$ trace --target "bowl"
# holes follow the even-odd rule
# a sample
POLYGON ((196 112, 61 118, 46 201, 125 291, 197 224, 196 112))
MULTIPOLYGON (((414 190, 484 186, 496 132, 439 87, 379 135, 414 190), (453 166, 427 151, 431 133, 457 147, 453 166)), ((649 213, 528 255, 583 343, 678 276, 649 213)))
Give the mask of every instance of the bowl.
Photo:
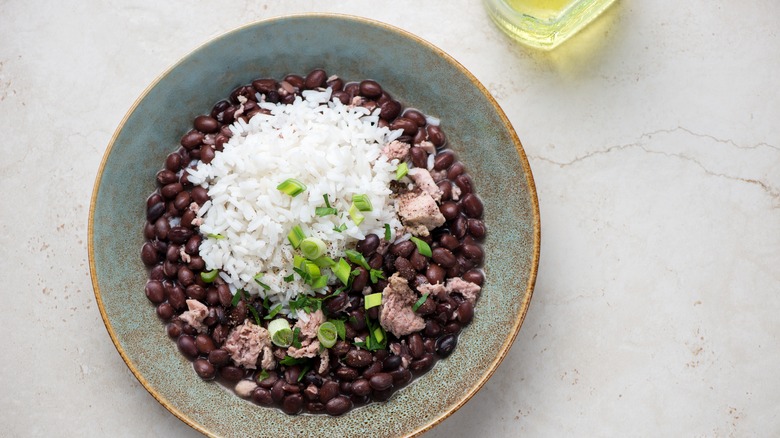
POLYGON ((434 427, 462 406, 484 385, 506 355, 521 326, 531 298, 537 270, 540 244, 540 219, 532 173, 518 137, 496 102, 471 73, 440 49, 404 31, 382 23, 352 16, 319 14, 287 16, 253 23, 226 33, 195 50, 158 78, 137 100, 118 127, 106 151, 95 182, 89 217, 89 260, 95 296, 108 333, 127 366, 145 388, 176 417, 208 436, 267 436, 414 436, 434 427), (193 371, 191 363, 180 354, 144 294, 147 271, 139 256, 144 239, 145 197, 155 189, 154 176, 196 116, 207 111, 234 88, 260 77, 280 78, 289 73, 305 74, 318 66, 349 80, 375 79, 398 100, 440 119, 450 145, 469 169, 484 204, 484 219, 489 231, 485 243, 485 286, 472 323, 461 333, 456 351, 387 401, 355 409, 342 416, 307 415, 289 416, 276 409, 261 407, 232 394, 216 383, 202 381, 193 371))

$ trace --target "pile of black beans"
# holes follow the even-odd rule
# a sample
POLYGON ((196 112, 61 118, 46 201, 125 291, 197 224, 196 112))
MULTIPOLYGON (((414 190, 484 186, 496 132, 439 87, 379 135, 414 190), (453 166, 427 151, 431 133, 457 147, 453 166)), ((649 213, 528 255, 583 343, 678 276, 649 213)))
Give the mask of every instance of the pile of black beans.
POLYGON ((194 159, 209 163, 232 135, 227 126, 239 118, 246 120, 263 111, 257 104, 258 94, 267 102, 291 103, 303 90, 332 87, 334 96, 343 102, 380 110, 380 125, 404 131, 399 140, 411 143, 410 166, 426 168, 429 154, 420 144, 425 141, 431 142, 436 150, 433 169, 446 177, 437 183, 443 193, 440 209, 447 222, 423 239, 432 248, 432 257, 423 256, 411 240, 387 246, 379 236, 370 234, 356 246, 373 269, 382 269, 386 279, 396 272, 407 279, 413 288, 425 283, 441 283, 454 276, 482 286, 484 279, 481 269, 484 253, 481 244, 487 230, 482 220, 483 204, 474 192, 474 182, 448 145, 445 134, 438 126, 427 123, 425 115, 414 109, 407 109, 373 80, 349 83, 318 68, 304 76, 292 74, 281 79, 259 79, 233 90, 228 99, 217 102, 209 114, 196 116, 192 129, 181 138, 181 147, 167 156, 163 169, 156 174, 157 189, 146 200, 145 242, 140 255, 150 272, 145 292, 182 354, 193 361, 194 371, 205 380, 217 380, 231 387, 241 380, 250 379, 257 383, 249 398, 258 405, 279 407, 288 414, 309 413, 343 414, 354 407, 388 399, 393 393, 433 367, 436 361, 451 354, 457 343, 458 334, 474 317, 474 305, 458 294, 430 297, 415 311, 425 319, 424 330, 399 338, 387 333, 387 348, 373 351, 356 347, 350 340, 369 336, 366 320, 378 322, 378 306, 365 311, 362 290, 367 286, 379 293, 388 285, 384 279, 372 284, 367 269, 354 265, 360 272, 353 281, 352 290, 325 300, 321 305, 326 317, 346 320, 346 341, 339 340, 329 351, 329 370, 318 375, 319 358, 309 365, 278 366, 274 371, 266 372, 237 366, 222 347, 231 329, 257 314, 261 321, 268 312, 259 298, 245 297, 233 305, 233 294, 220 278, 211 283, 204 282, 199 274, 207 268, 198 251, 202 236, 193 221, 197 216, 189 207, 193 202, 201 205, 208 200, 207 190, 189 183, 185 170, 194 159), (187 309, 186 299, 198 300, 208 306, 207 333, 200 333, 177 317, 187 309))

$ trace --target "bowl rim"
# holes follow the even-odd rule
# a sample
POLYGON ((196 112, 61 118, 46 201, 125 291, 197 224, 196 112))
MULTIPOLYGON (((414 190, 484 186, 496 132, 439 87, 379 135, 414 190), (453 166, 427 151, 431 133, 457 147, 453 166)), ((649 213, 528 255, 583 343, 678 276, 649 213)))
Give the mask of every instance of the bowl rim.
POLYGON ((180 420, 195 430, 209 437, 218 436, 202 426, 172 404, 149 383, 136 367, 122 347, 105 310, 97 277, 95 262, 94 227, 94 217, 98 195, 106 164, 118 137, 128 119, 153 88, 182 63, 196 52, 213 42, 249 28, 277 21, 300 18, 324 18, 351 21, 378 27, 406 38, 410 39, 436 53, 461 72, 487 99, 511 135, 512 141, 525 174, 528 192, 533 212, 533 254, 531 262, 531 270, 525 289, 524 298, 508 337, 501 346, 498 354, 478 381, 462 397, 459 401, 448 409, 410 433, 408 437, 418 436, 438 425, 467 403, 486 383, 495 372, 508 353, 518 334, 529 308, 537 276, 540 255, 541 237, 540 211, 536 187, 529 161, 519 138, 505 113, 495 99, 473 74, 458 61, 440 48, 422 38, 403 29, 374 19, 348 14, 317 12, 308 13, 286 14, 253 21, 230 29, 199 44, 156 77, 141 93, 135 100, 122 119, 113 134, 104 153, 96 175, 90 202, 88 225, 88 251, 90 275, 94 293, 101 318, 116 349, 131 372, 149 394, 153 396, 161 405, 180 420))

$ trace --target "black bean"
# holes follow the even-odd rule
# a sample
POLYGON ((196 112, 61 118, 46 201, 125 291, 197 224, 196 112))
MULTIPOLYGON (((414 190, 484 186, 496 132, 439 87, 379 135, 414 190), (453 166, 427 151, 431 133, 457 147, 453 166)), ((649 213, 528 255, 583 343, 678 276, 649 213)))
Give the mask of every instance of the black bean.
POLYGON ((457 337, 453 334, 449 334, 451 335, 446 335, 438 339, 436 343, 436 350, 437 354, 441 357, 446 357, 450 355, 454 349, 457 343, 457 337))
POLYGON ((424 353, 423 340, 419 333, 414 333, 409 336, 408 340, 408 344, 410 353, 415 359, 419 359, 424 353))
POLYGON ((294 87, 299 89, 303 88, 305 80, 302 76, 295 74, 289 74, 283 78, 283 81, 287 82, 294 87))
POLYGON ((165 203, 161 202, 157 202, 159 203, 153 205, 147 209, 147 219, 149 223, 153 223, 162 216, 165 211, 166 207, 165 208, 165 203))
POLYGON ((163 266, 162 264, 158 264, 151 269, 149 278, 152 280, 156 280, 161 281, 165 279, 165 275, 163 271, 163 266))
POLYGON ((347 395, 351 395, 352 393, 352 382, 341 382, 340 385, 340 390, 342 394, 347 395))
POLYGON ((427 269, 428 263, 428 258, 424 256, 415 250, 412 254, 409 260, 411 264, 414 269, 421 272, 427 269))
POLYGON ((427 131, 429 140, 437 147, 441 147, 445 142, 446 138, 442 130, 437 126, 431 125, 427 125, 427 131))
POLYGON ((392 371, 396 370, 400 365, 401 367, 402 361, 401 356, 395 355, 389 355, 383 362, 383 371, 392 371))
POLYGON ((446 271, 442 267, 434 263, 430 263, 426 271, 426 276, 430 284, 443 283, 446 273, 446 271))
POLYGON ((210 116, 205 115, 201 115, 196 117, 194 121, 194 125, 195 129, 204 133, 214 133, 219 129, 219 125, 218 121, 214 118, 210 116))
POLYGON ((422 373, 426 371, 431 368, 435 360, 434 355, 430 354, 426 354, 421 358, 411 362, 409 367, 411 371, 418 372, 422 373))
POLYGON ((336 76, 329 77, 326 83, 326 86, 330 88, 335 92, 340 91, 342 91, 344 87, 344 83, 342 79, 336 76))
POLYGON ((447 233, 442 233, 439 237, 439 246, 443 247, 452 251, 453 251, 460 246, 460 241, 456 237, 451 234, 447 233))
POLYGON ((377 320, 379 316, 379 307, 371 307, 373 308, 367 310, 368 319, 377 320))
POLYGON ((209 380, 214 378, 216 373, 215 367, 209 362, 205 359, 199 358, 201 359, 197 359, 193 362, 193 366, 198 376, 205 380, 209 380))
POLYGON ((338 99, 341 103, 345 105, 349 104, 350 100, 350 95, 347 93, 343 91, 335 91, 332 96, 333 97, 338 99))
POLYGON ((173 173, 177 172, 181 169, 182 163, 181 155, 176 152, 173 152, 166 157, 165 164, 165 168, 169 171, 173 173))
POLYGON ((428 155, 422 148, 414 146, 410 148, 410 155, 412 163, 414 167, 423 168, 427 168, 427 159, 428 155))
POLYGON ((443 330, 445 334, 452 334, 456 335, 460 332, 461 328, 460 324, 456 322, 451 322, 445 326, 443 330))
POLYGON ((398 257, 409 257, 414 249, 417 248, 415 244, 409 240, 405 240, 405 241, 391 245, 390 252, 394 255, 398 257))
POLYGON ((276 80, 272 79, 257 79, 252 82, 252 85, 255 90, 261 93, 268 93, 276 90, 278 87, 276 80))
POLYGON ((484 257, 484 253, 480 245, 470 244, 465 244, 460 247, 460 251, 463 256, 470 260, 475 264, 478 265, 482 262, 484 257))
POLYGON ((285 394, 283 388, 286 383, 282 378, 276 381, 271 390, 271 396, 273 401, 277 403, 281 402, 283 399, 285 394))
POLYGON ((305 77, 303 86, 307 89, 313 89, 321 87, 325 85, 327 78, 327 74, 324 70, 320 69, 314 69, 305 77))
MULTIPOLYGON (((173 203, 176 209, 181 211, 189 206, 191 202, 191 198, 190 193, 186 191, 181 191, 183 192, 178 193, 174 199, 173 203)), ((167 225, 167 219, 166 222, 167 225)))
POLYGON ((247 316, 247 312, 248 312, 246 303, 243 299, 236 304, 236 306, 231 309, 229 315, 229 321, 237 325, 243 323, 247 316))
POLYGON ((252 392, 251 396, 253 401, 261 405, 268 406, 272 404, 274 400, 271 395, 271 391, 267 388, 257 387, 252 392))
POLYGON ((309 401, 318 401, 319 399, 319 389, 316 385, 310 384, 305 388, 303 392, 303 396, 309 401))
POLYGON ((296 384, 292 384, 290 383, 285 381, 285 382, 282 387, 285 393, 290 394, 296 394, 300 393, 300 387, 296 384))
POLYGON ((380 241, 379 237, 374 233, 366 235, 364 239, 358 242, 356 249, 367 258, 370 258, 376 251, 379 245, 380 241))
POLYGON ((460 162, 455 162, 447 171, 447 179, 452 180, 453 180, 458 176, 464 173, 465 171, 465 166, 460 162))
POLYGON ((168 301, 175 309, 179 310, 183 309, 186 305, 186 296, 184 290, 181 286, 177 285, 173 285, 167 289, 168 297, 168 301))
POLYGON ((395 119, 399 114, 402 107, 400 103, 396 100, 390 99, 380 104, 380 113, 379 117, 384 120, 391 121, 395 119))
POLYGON ((364 378, 361 378, 352 383, 352 393, 362 397, 370 395, 372 390, 368 380, 364 378))
POLYGON ((403 117, 399 117, 392 121, 390 125, 390 129, 393 130, 402 129, 404 135, 408 136, 412 136, 416 134, 417 130, 417 124, 413 121, 409 119, 403 117))
POLYGON ((150 242, 146 242, 142 247, 141 254, 141 259, 144 264, 148 266, 153 266, 158 262, 159 258, 158 253, 154 247, 150 242))
POLYGON ((399 257, 394 261, 394 266, 398 273, 403 277, 410 281, 415 277, 416 271, 409 260, 403 257, 399 257))
POLYGON ((300 375, 300 366, 291 366, 284 372, 284 378, 287 383, 292 384, 296 384, 300 375))
POLYGON ((244 374, 243 370, 237 367, 231 366, 226 366, 220 369, 220 376, 229 381, 235 383, 239 381, 243 378, 244 374))
POLYGON ((474 313, 474 309, 473 305, 470 301, 466 300, 459 305, 455 312, 455 316, 458 321, 463 325, 468 324, 472 320, 474 313))
POLYGON ((198 352, 193 337, 188 335, 181 335, 177 341, 177 345, 180 351, 186 356, 192 359, 198 356, 198 352))
POLYGON ((372 394, 372 399, 376 401, 380 401, 381 402, 386 401, 391 397, 395 390, 393 387, 380 391, 374 391, 372 394))
POLYGON ((339 396, 331 399, 325 404, 325 408, 327 413, 333 416, 337 416, 341 415, 345 413, 351 409, 353 405, 351 400, 347 397, 343 396, 339 396))
POLYGON ((145 293, 147 297, 152 303, 157 304, 162 303, 165 299, 165 289, 160 281, 151 280, 146 283, 145 289, 145 293))
POLYGON ((173 339, 177 339, 182 333, 182 326, 184 324, 180 321, 175 321, 166 325, 166 331, 169 337, 173 339))
POLYGON ((222 349, 212 349, 208 354, 208 361, 214 365, 221 366, 227 364, 230 358, 229 354, 226 350, 222 349))
POLYGON ((452 220, 456 218, 460 213, 460 208, 458 204, 454 202, 450 201, 446 201, 441 204, 439 208, 442 214, 446 220, 452 220))
POLYGON ((482 286, 484 279, 484 274, 479 270, 475 269, 471 269, 462 275, 463 280, 482 286))
POLYGON ((413 144, 419 144, 426 140, 427 134, 425 129, 421 127, 422 128, 418 128, 417 132, 414 136, 412 140, 413 144))
MULTIPOLYGON (((271 389, 279 379, 278 374, 274 371, 268 371, 268 377, 257 382, 259 386, 267 389, 271 389)), ((261 377, 258 375, 258 379, 261 377)))
POLYGON ((368 283, 369 279, 369 271, 362 267, 358 267, 359 273, 358 275, 354 277, 351 290, 355 292, 360 292, 365 288, 368 283))
POLYGON ((481 240, 485 235, 487 230, 486 229, 484 222, 478 219, 468 219, 467 226, 468 224, 468 233, 472 236, 478 240, 481 240))
POLYGON ((394 385, 399 386, 403 385, 407 383, 411 380, 412 376, 409 370, 402 367, 399 368, 391 372, 390 373, 393 378, 394 385))
POLYGON ((404 112, 403 117, 407 118, 415 122, 418 126, 422 127, 426 125, 427 121, 425 115, 421 112, 417 110, 413 109, 408 109, 404 112))
POLYGON ((457 263, 457 260, 451 251, 443 247, 439 247, 432 250, 432 260, 442 267, 445 268, 449 268, 453 266, 457 263))
POLYGON ((381 360, 377 359, 377 361, 373 362, 365 371, 364 369, 363 376, 364 378, 369 379, 376 374, 382 372, 383 370, 382 364, 381 360))
POLYGON ((193 273, 189 268, 183 266, 178 269, 177 279, 182 286, 186 287, 194 283, 195 277, 193 273))
POLYGON ((208 354, 215 350, 216 348, 213 341, 210 336, 204 334, 200 334, 195 337, 195 343, 196 347, 201 354, 208 354))
POLYGON ((360 95, 371 98, 375 97, 379 97, 382 93, 382 89, 380 85, 376 81, 370 80, 365 80, 359 83, 359 91, 360 95))
POLYGON ((390 388, 393 384, 393 377, 388 373, 377 373, 369 379, 369 383, 372 389, 376 391, 382 391, 390 388))
POLYGON ((437 183, 437 185, 442 194, 440 199, 443 201, 447 201, 452 199, 452 185, 450 181, 446 180, 442 180, 437 183))
POLYGON ((462 196, 463 195, 473 192, 473 182, 468 174, 463 173, 456 178, 454 182, 460 188, 462 196))
POLYGON ((441 331, 441 326, 435 321, 431 320, 427 320, 425 328, 423 331, 424 335, 429 338, 434 338, 440 335, 441 331))
POLYGON ((206 189, 200 186, 195 186, 192 190, 190 194, 193 201, 202 206, 205 202, 209 199, 208 194, 206 189))
POLYGON ((447 150, 437 154, 434 159, 434 169, 440 171, 448 169, 455 161, 455 154, 451 151, 447 150))
POLYGON ((356 379, 359 375, 358 371, 353 368, 346 366, 342 366, 336 370, 335 374, 340 380, 345 381, 351 381, 356 379))
POLYGON ((182 244, 186 243, 189 238, 193 235, 193 230, 189 229, 182 226, 177 226, 170 229, 168 236, 171 242, 178 244, 182 244))
POLYGON ((212 162, 215 157, 215 148, 211 145, 204 145, 200 151, 200 159, 203 163, 208 164, 212 162))
POLYGON ((189 150, 201 144, 204 137, 204 134, 195 130, 191 130, 186 134, 182 137, 180 142, 183 147, 189 150))
POLYGON ((483 205, 481 201, 477 196, 472 193, 467 193, 462 197, 461 202, 464 211, 468 217, 475 218, 477 219, 481 217, 483 212, 483 205))
POLYGON ((192 227, 192 223, 196 216, 195 212, 191 210, 188 209, 182 214, 180 226, 188 229, 192 227))
POLYGON ((450 228, 453 235, 459 239, 463 239, 466 235, 468 228, 468 222, 466 216, 460 215, 453 220, 450 228))
POLYGON ((157 315, 163 320, 166 321, 171 319, 175 313, 175 311, 172 305, 166 302, 165 302, 158 305, 156 311, 157 315))
POLYGON ((319 394, 320 402, 326 403, 335 397, 339 395, 340 388, 339 383, 331 380, 326 381, 320 389, 319 394))
POLYGON ((373 356, 369 351, 360 349, 353 349, 348 352, 344 360, 345 363, 351 367, 357 368, 361 368, 366 367, 373 362, 373 356))
MULTIPOLYGON (((144 237, 148 240, 154 239, 155 237, 155 233, 154 224, 150 223, 147 220, 144 225, 144 229, 143 231, 144 237)), ((163 207, 164 209, 164 204, 163 207)))

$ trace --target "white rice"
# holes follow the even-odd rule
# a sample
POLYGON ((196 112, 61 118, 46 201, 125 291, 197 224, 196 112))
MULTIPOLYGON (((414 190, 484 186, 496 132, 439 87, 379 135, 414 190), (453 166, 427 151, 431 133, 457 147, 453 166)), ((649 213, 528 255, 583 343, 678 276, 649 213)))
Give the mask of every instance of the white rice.
MULTIPOLYGON (((207 269, 221 269, 220 275, 234 293, 239 288, 285 306, 299 295, 316 293, 295 274, 295 280, 288 283, 282 279, 293 273, 293 256, 296 252, 286 238, 293 226, 300 225, 307 237, 317 237, 326 242, 329 256, 337 260, 367 234, 384 235, 384 225, 388 223, 393 231, 402 227, 393 209, 389 184, 394 178, 398 160, 389 161, 380 152, 383 146, 401 135, 401 131, 378 127, 378 109, 371 115, 366 108, 345 106, 336 99, 330 101, 331 91, 325 91, 306 91, 290 105, 259 103, 260 107, 270 111, 271 115, 257 114, 247 123, 240 120, 229 127, 234 135, 209 165, 199 162, 196 168, 190 170, 190 181, 207 189, 210 199, 197 212, 203 220, 200 230, 205 237, 199 249, 207 269), (363 212, 365 220, 357 227, 347 213, 355 194, 367 194, 373 206, 373 211, 363 212), (277 185, 289 178, 295 178, 307 186, 307 190, 293 198, 277 189, 277 185), (324 194, 340 214, 321 217, 315 215, 315 207, 325 207, 324 194), (263 273, 261 281, 271 288, 266 291, 253 280, 258 273, 263 273), (333 228, 347 224, 347 230, 338 233, 333 228)), ((331 274, 331 282, 339 281, 331 274)), ((323 274, 330 274, 329 270, 323 269, 323 274)))

